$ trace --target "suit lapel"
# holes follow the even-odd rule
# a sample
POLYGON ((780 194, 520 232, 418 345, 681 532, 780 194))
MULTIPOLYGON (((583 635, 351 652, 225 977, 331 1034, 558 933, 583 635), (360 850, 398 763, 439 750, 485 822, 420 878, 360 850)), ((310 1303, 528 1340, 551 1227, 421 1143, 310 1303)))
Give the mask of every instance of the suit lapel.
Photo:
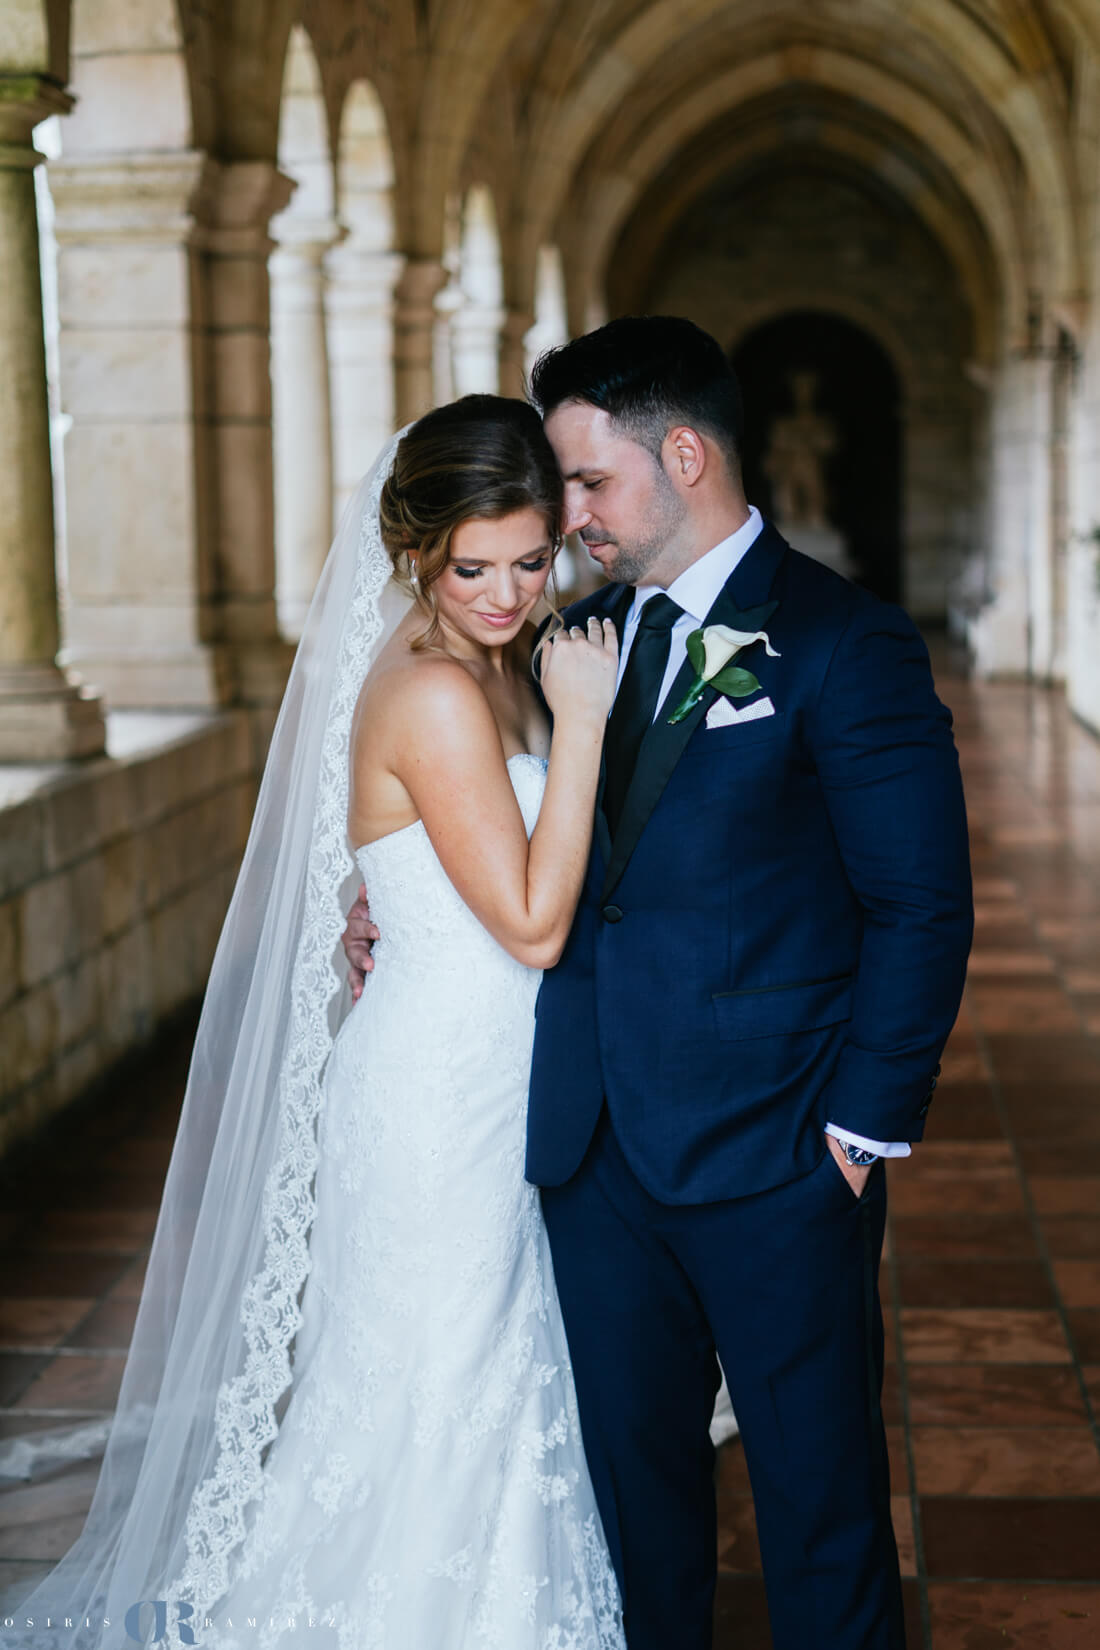
MULTIPOLYGON (((692 735, 718 695, 716 690, 707 686, 698 704, 684 720, 671 726, 667 717, 689 690, 696 676, 690 662, 686 659, 644 739, 616 834, 608 852, 601 841, 607 868, 600 900, 605 902, 620 879, 646 825, 692 735)), ((769 523, 763 530, 737 566, 702 622, 706 625, 723 624, 738 630, 763 630, 779 602, 767 599, 780 560, 788 545, 769 523)), ((606 833, 608 829, 601 807, 597 813, 606 833)), ((601 767, 600 796, 602 801, 604 775, 601 767)))

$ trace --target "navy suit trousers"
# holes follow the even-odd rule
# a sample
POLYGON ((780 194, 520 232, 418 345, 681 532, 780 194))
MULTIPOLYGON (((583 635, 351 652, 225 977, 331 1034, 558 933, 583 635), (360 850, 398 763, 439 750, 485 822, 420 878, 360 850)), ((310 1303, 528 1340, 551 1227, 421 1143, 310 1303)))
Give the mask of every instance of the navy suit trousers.
POLYGON ((607 1538, 622 1587, 628 1650, 706 1650, 710 1646, 717 1560, 713 1455, 708 1430, 718 1379, 716 1351, 727 1375, 752 1484, 775 1650, 904 1650, 899 1565, 890 1518, 888 1466, 880 1403, 884 1342, 876 1282, 885 1222, 885 1167, 875 1164, 862 1199, 856 1198, 827 1148, 812 1171, 754 1195, 690 1206, 661 1204, 641 1186, 622 1154, 606 1109, 578 1173, 541 1194, 575 1375, 585 1449, 607 1538))

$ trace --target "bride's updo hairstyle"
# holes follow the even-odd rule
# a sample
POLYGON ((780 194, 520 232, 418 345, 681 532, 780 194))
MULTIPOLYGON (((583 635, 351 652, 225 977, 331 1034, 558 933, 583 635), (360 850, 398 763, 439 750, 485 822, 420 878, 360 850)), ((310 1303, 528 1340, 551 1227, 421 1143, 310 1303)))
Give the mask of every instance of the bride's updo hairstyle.
POLYGON ((432 410, 414 424, 398 445, 393 468, 382 489, 380 504, 381 533, 398 581, 414 595, 429 621, 428 629, 410 644, 416 651, 432 646, 440 631, 433 586, 448 565, 455 529, 472 519, 497 519, 530 508, 543 516, 554 556, 561 543, 564 506, 560 471, 536 410, 521 400, 477 393, 432 410), (410 553, 415 554, 415 578, 410 553))

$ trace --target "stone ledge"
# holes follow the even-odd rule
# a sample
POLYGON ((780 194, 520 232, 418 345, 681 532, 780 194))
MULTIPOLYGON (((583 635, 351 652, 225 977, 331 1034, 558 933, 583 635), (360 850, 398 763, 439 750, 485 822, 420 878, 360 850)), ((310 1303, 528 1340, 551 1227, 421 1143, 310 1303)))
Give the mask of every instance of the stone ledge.
POLYGON ((118 712, 109 718, 109 756, 78 764, 0 768, 0 1154, 29 1135, 202 993, 248 831, 270 721, 240 711, 213 715, 118 712))
POLYGON ((0 765, 0 900, 47 874, 75 863, 114 839, 131 834, 199 796, 218 789, 229 779, 250 776, 254 766, 253 742, 247 713, 167 713, 117 711, 108 715, 108 755, 79 764, 0 765))

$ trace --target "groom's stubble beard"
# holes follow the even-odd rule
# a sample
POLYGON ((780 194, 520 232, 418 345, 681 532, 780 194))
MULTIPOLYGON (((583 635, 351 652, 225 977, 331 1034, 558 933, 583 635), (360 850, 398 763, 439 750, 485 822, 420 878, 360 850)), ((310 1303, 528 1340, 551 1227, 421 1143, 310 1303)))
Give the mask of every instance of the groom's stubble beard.
MULTIPOLYGON (((677 494, 660 463, 656 461, 654 467, 655 474, 651 497, 645 508, 647 530, 643 538, 612 538, 606 530, 592 541, 615 544, 615 555, 602 561, 602 570, 610 580, 627 585, 638 585, 668 547, 678 532, 687 514, 686 506, 677 494)), ((580 538, 586 543, 586 530, 581 530, 580 538)))

